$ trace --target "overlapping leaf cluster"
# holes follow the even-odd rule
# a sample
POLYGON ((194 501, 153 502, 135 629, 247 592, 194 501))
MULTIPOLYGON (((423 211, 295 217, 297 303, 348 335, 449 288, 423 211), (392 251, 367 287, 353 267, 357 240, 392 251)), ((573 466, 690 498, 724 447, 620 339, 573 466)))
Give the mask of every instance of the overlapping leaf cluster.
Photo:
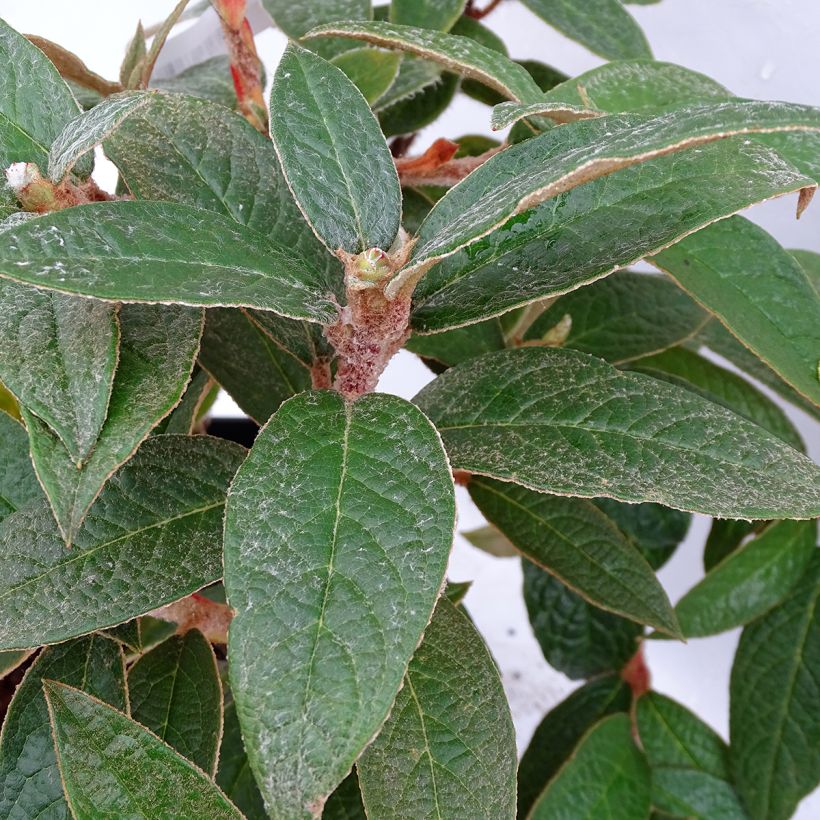
MULTIPOLYGON (((116 82, 104 80, 55 44, 25 38, 0 21, 0 165, 10 180, 0 199, 0 670, 27 665, 0 734, 0 815, 297 818, 620 817, 786 818, 820 779, 818 563, 815 518, 820 512, 820 478, 782 402, 820 418, 820 263, 814 253, 788 250, 737 212, 769 198, 797 192, 801 213, 820 181, 820 109, 743 99, 696 72, 654 60, 642 32, 619 0, 525 0, 545 22, 611 61, 575 79, 539 62, 516 61, 466 0, 398 0, 374 10, 368 0, 264 1, 273 21, 292 39, 274 74, 268 133, 248 110, 236 65, 219 56, 155 84, 150 78, 160 47, 186 7, 180 3, 148 49, 140 26, 116 82), (518 765, 511 717, 496 666, 445 575, 455 527, 454 470, 490 525, 469 540, 498 556, 521 556, 529 620, 549 664, 583 685, 545 716, 518 765), (743 626, 732 675, 729 745, 684 707, 647 689, 641 640, 711 636, 743 626), (392 331, 438 375, 412 402, 379 393, 354 396, 328 390, 341 368, 339 339, 368 327, 378 350, 381 317, 406 302, 406 325, 392 331), (511 128, 502 144, 467 135, 453 158, 399 158, 416 132, 437 119, 458 92, 484 102, 492 128, 511 128), (702 580, 673 607, 655 574, 685 537, 692 512, 713 516, 702 580), (263 427, 250 450, 203 434, 202 416, 217 384, 263 427), (92 151, 100 144, 120 174, 117 194, 104 194, 90 181, 92 151), (644 259, 660 273, 623 270, 644 259)), ((243 5, 213 0, 229 32, 247 32, 243 5)))

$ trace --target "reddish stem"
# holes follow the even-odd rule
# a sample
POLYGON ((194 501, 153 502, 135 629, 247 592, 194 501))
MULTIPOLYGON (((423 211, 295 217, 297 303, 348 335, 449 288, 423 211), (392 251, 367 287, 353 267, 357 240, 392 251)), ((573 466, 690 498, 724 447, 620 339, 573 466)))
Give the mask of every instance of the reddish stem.
POLYGON ((465 15, 477 20, 481 20, 497 8, 501 1, 502 0, 492 0, 487 6, 482 9, 476 9, 473 4, 472 0, 470 0, 466 9, 465 10, 465 15))
POLYGON ((633 698, 637 699, 649 690, 651 685, 651 677, 650 672, 646 664, 642 645, 622 670, 621 675, 622 679, 631 687, 633 698))

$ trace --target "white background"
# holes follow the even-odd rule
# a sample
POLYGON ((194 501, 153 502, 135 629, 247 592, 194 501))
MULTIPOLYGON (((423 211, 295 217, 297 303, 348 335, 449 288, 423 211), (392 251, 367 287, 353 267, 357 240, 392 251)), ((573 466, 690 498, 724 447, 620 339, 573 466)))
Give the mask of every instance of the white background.
MULTIPOLYGON (((739 96, 820 104, 820 4, 815 0, 664 0, 658 5, 628 7, 645 30, 657 58, 681 64, 715 78, 739 96)), ((500 665, 518 731, 519 746, 523 749, 541 716, 576 685, 546 665, 530 630, 520 592, 521 574, 517 559, 490 559, 458 538, 449 573, 451 580, 473 580, 466 604, 500 665)), ((115 79, 123 52, 140 16, 146 25, 162 19, 174 5, 173 0, 24 0, 0 0, 0 16, 17 29, 51 38, 78 54, 93 70, 115 79)), ((655 688, 687 704, 725 737, 728 733, 728 682, 738 632, 687 643, 648 642, 647 654, 655 688)), ((540 59, 573 76, 602 62, 598 58, 553 31, 513 0, 506 0, 486 22, 506 41, 514 58, 540 59)), ((791 198, 762 205, 749 214, 787 246, 820 250, 820 207, 815 203, 798 223, 794 218, 795 201, 791 198)), ((687 539, 660 575, 673 603, 702 576, 700 557, 709 522, 697 516, 687 539)), ((414 148, 421 150, 436 137, 489 132, 489 109, 461 95, 445 116, 421 135, 414 148)), ((432 376, 411 354, 401 353, 391 364, 379 388, 410 399, 432 376)), ((259 36, 259 50, 270 76, 285 42, 278 32, 268 29, 259 36)), ((790 411, 816 460, 820 458, 819 433, 804 414, 790 411)), ((469 529, 482 523, 480 516, 460 489, 460 529, 469 529)), ((820 818, 820 792, 802 802, 798 819, 820 818)), ((218 411, 229 414, 236 411, 230 401, 220 401, 218 411)))

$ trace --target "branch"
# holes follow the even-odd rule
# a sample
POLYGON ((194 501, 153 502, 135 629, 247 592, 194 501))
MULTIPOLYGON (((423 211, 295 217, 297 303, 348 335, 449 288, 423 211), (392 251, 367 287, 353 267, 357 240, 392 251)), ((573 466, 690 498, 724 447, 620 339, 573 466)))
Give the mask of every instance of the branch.
POLYGON ((411 186, 430 185, 452 187, 492 156, 502 150, 503 146, 493 148, 477 156, 453 158, 459 147, 457 143, 441 138, 435 141, 423 154, 417 157, 395 159, 395 163, 402 186, 411 186))

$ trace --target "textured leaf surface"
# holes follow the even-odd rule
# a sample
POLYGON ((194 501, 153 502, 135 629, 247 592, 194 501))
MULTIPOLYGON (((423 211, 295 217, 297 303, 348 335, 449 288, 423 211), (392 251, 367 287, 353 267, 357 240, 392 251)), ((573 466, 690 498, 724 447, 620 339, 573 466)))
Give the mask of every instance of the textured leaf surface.
POLYGON ((448 367, 486 353, 504 349, 505 341, 501 325, 497 317, 487 321, 433 335, 415 335, 405 344, 406 348, 426 359, 431 359, 448 367))
POLYGON ((726 745, 717 734, 686 708, 662 695, 651 692, 638 699, 637 708, 637 725, 641 743, 652 771, 652 802, 657 809, 673 815, 712 820, 742 820, 747 817, 729 780, 726 745))
POLYGON ((182 635, 174 635, 144 655, 129 669, 128 680, 131 716, 171 746, 184 757, 210 775, 215 774, 222 727, 222 691, 215 656, 212 648, 200 631, 193 629, 182 635))
POLYGON ((680 633, 667 597, 646 560, 627 540, 613 522, 590 501, 538 493, 516 485, 474 476, 469 483, 470 495, 488 521, 500 529, 527 558, 546 569, 592 604, 641 623, 652 624, 673 636, 680 633))
POLYGON ((199 357, 201 364, 234 399, 243 411, 260 423, 264 423, 284 400, 311 387, 311 378, 309 369, 275 344, 269 336, 243 312, 236 309, 226 308, 208 310, 199 357))
POLYGON ((820 254, 811 251, 799 250, 790 250, 791 255, 796 259, 808 277, 815 290, 820 294, 820 254))
POLYGON ((57 291, 96 297, 111 301, 186 304, 196 306, 249 306, 273 310, 279 314, 322 322, 336 314, 320 284, 320 274, 297 254, 226 218, 207 210, 176 204, 157 202, 118 201, 95 203, 48 214, 5 232, 0 250, 0 277, 57 291))
POLYGON ((414 270, 422 270, 498 228, 511 218, 574 187, 647 160, 734 135, 766 131, 815 130, 820 129, 820 110, 808 106, 750 101, 727 101, 688 106, 654 115, 622 114, 573 122, 513 146, 489 159, 439 201, 421 226, 405 278, 414 270))
POLYGON ((509 221, 502 227, 434 266, 415 289, 414 328, 428 332, 475 322, 544 297, 566 293, 668 246, 690 233, 759 201, 814 184, 772 151, 739 138, 733 138, 647 162, 573 189, 509 221))
POLYGON ((411 660, 405 679, 387 722, 357 764, 365 808, 371 816, 385 818, 491 818, 495 820, 515 817, 516 775, 517 764, 514 731, 508 705, 495 664, 480 636, 467 617, 445 597, 440 599, 422 642, 411 660))
POLYGON ((154 434, 162 433, 186 435, 193 434, 200 418, 207 410, 208 403, 214 394, 218 387, 207 372, 196 366, 188 386, 182 398, 171 414, 164 419, 154 430, 154 434))
POLYGON ((284 403, 258 437, 251 454, 232 485, 225 526, 225 582, 229 603, 237 613, 230 628, 230 677, 250 761, 271 815, 286 817, 315 816, 386 717, 440 589, 453 534, 454 496, 449 468, 438 437, 424 416, 405 400, 375 393, 347 406, 337 394, 316 392, 300 395, 284 403))
POLYGON ((585 733, 602 718, 618 712, 628 712, 631 700, 629 687, 617 675, 606 675, 583 685, 551 710, 544 718, 536 729, 520 762, 518 772, 518 817, 525 818, 533 803, 567 758, 585 733))
POLYGON ((79 817, 154 817, 173 816, 239 820, 242 816, 205 774, 176 753, 155 736, 120 712, 72 687, 50 681, 44 685, 66 795, 73 814, 79 817))
POLYGON ((583 679, 621 670, 638 649, 638 637, 644 632, 640 625, 593 606, 550 574, 528 561, 523 561, 524 587, 524 598, 533 632, 548 663, 571 679, 583 679))
POLYGON ((230 60, 227 55, 221 54, 193 65, 176 75, 152 80, 151 86, 167 91, 199 98, 217 103, 231 109, 236 107, 237 99, 230 72, 230 60))
POLYGON ((529 816, 534 820, 574 820, 604 816, 616 820, 633 820, 650 816, 650 774, 645 758, 635 745, 631 735, 629 717, 620 713, 603 719, 582 739, 573 754, 551 781, 534 806, 529 816))
POLYGON ((69 818, 70 814, 65 801, 56 758, 46 702, 43 693, 43 679, 57 680, 80 688, 124 710, 127 703, 124 662, 121 650, 116 643, 100 636, 92 635, 44 649, 27 672, 9 707, 0 737, 0 815, 7 818, 69 818))
MULTIPOLYGON (((0 20, 0 62, 4 67, 0 83, 0 168, 4 169, 14 162, 33 162, 45 169, 49 147, 67 122, 77 115, 80 110, 70 90, 46 56, 24 37, 0 20)), ((5 199, 8 192, 0 192, 0 197, 5 199)))
POLYGON ((322 328, 313 323, 290 320, 269 311, 261 311, 247 310, 247 314, 274 342, 277 346, 286 351, 306 367, 311 367, 318 359, 330 360, 333 356, 333 350, 322 332, 322 328))
POLYGON ((122 121, 149 101, 150 95, 145 92, 125 92, 104 99, 90 110, 80 114, 70 121, 56 137, 50 148, 48 162, 48 176, 55 183, 59 183, 69 173, 80 158, 91 151, 107 137, 122 121))
POLYGON ((207 437, 156 436, 145 442, 136 455, 110 480, 90 512, 71 550, 67 550, 45 501, 9 516, 0 526, 0 605, 5 615, 0 628, 0 648, 21 648, 54 642, 122 622, 189 594, 221 577, 221 521, 226 489, 244 454, 242 447, 207 437))
POLYGON ((304 220, 285 182, 272 143, 242 117, 206 101, 179 95, 154 95, 148 105, 131 116, 105 143, 106 154, 117 166, 127 187, 138 199, 167 200, 210 210, 231 218, 294 251, 322 273, 321 285, 329 291, 337 292, 342 280, 340 262, 328 253, 304 220))
MULTIPOLYGON (((436 121, 452 102, 459 87, 460 79, 456 74, 445 72, 441 76, 439 81, 429 84, 413 96, 402 100, 386 108, 379 108, 378 115, 381 128, 386 137, 412 133, 436 121)), ((405 57, 404 60, 414 60, 418 58, 405 57)))
POLYGON ((26 409, 39 417, 57 434, 75 463, 82 463, 94 446, 105 420, 117 363, 120 333, 115 306, 97 301, 48 292, 6 281, 0 282, 0 379, 26 409))
POLYGON ((271 135, 289 185, 305 217, 331 252, 342 249, 351 253, 359 253, 374 247, 386 250, 391 247, 400 227, 401 209, 401 191, 394 162, 379 126, 362 94, 340 69, 301 47, 291 43, 277 67, 271 98, 271 135))
POLYGON ((398 24, 445 31, 449 31, 460 17, 465 7, 465 0, 392 0, 390 7, 390 21, 398 24))
POLYGON ((67 543, 71 543, 89 508, 111 474, 130 457, 151 429, 177 404, 189 380, 197 351, 201 329, 201 313, 184 308, 142 305, 122 306, 119 314, 120 332, 119 362, 108 406, 108 415, 94 445, 94 450, 79 470, 61 441, 38 419, 24 409, 23 413, 29 432, 34 465, 67 543))
POLYGON ((331 36, 342 36, 365 41, 381 47, 401 50, 436 62, 449 70, 478 81, 514 100, 526 102, 539 100, 543 93, 525 69, 502 54, 467 37, 385 22, 346 23, 323 26, 310 33, 310 37, 331 36))
POLYGON ((818 607, 820 592, 820 561, 816 555, 808 570, 790 596, 780 605, 744 629, 733 663, 730 687, 730 761, 733 780, 751 818, 778 820, 791 817, 798 801, 815 787, 820 777, 820 730, 816 706, 820 697, 820 617, 818 607))
POLYGON ((19 651, 10 651, 0 652, 0 680, 20 666, 33 652, 29 650, 21 650, 19 651))
POLYGON ((29 456, 28 438, 24 427, 5 413, 0 411, 0 521, 17 510, 29 504, 34 503, 43 498, 42 491, 36 477, 29 456))
POLYGON ((713 519, 704 549, 703 563, 704 569, 707 573, 737 548, 746 537, 765 528, 769 522, 753 521, 748 521, 740 519, 713 519))
POLYGON ((401 60, 401 55, 373 48, 363 47, 344 52, 333 59, 332 63, 342 70, 358 89, 370 105, 380 98, 392 84, 398 72, 401 60))
POLYGON ((233 697, 226 695, 224 707, 224 725, 219 755, 219 765, 215 781, 225 794, 240 810, 247 820, 266 820, 267 816, 262 799, 250 768, 242 739, 240 726, 233 697))
POLYGON ((816 550, 817 534, 816 522, 781 521, 774 524, 721 561, 692 589, 679 601, 675 608, 684 634, 688 637, 711 635, 748 623, 763 614, 785 597, 804 573, 816 550))
POLYGON ((370 0, 313 0, 308 3, 295 3, 290 0, 262 0, 263 5, 279 27, 292 38, 298 38, 315 26, 335 20, 371 19, 372 15, 370 0))
POLYGON ((373 107, 373 110, 379 113, 390 110, 392 106, 396 106, 400 103, 421 94, 424 90, 442 84, 442 71, 436 64, 423 59, 411 56, 403 55, 398 74, 392 85, 373 107))
POLYGON ((669 279, 624 271, 562 297, 545 311, 531 326, 525 338, 532 340, 540 339, 566 316, 570 317, 571 327, 563 346, 600 356, 616 365, 669 348, 694 335, 707 320, 709 316, 669 279))
POLYGON ((630 363, 629 368, 697 392, 705 398, 729 409, 767 430, 794 448, 802 451, 804 446, 799 434, 781 409, 747 381, 743 378, 717 365, 711 361, 684 347, 675 347, 658 354, 639 359, 630 363))
POLYGON ((655 257, 653 262, 675 276, 680 285, 718 317, 732 333, 792 386, 816 404, 820 404, 820 381, 817 376, 820 357, 820 297, 798 262, 761 228, 739 216, 708 227, 655 257))
POLYGON ((577 351, 539 348, 523 348, 486 355, 451 368, 420 392, 415 400, 437 425, 454 467, 549 492, 593 497, 601 495, 628 502, 651 501, 682 509, 726 517, 767 518, 809 518, 820 512, 820 471, 811 461, 767 432, 731 412, 678 387, 639 374, 621 373, 602 361, 577 351))
POLYGON ((642 30, 618 0, 589 0, 580 4, 571 0, 523 0, 524 5, 568 37, 579 42, 593 52, 611 60, 653 56, 642 30))

